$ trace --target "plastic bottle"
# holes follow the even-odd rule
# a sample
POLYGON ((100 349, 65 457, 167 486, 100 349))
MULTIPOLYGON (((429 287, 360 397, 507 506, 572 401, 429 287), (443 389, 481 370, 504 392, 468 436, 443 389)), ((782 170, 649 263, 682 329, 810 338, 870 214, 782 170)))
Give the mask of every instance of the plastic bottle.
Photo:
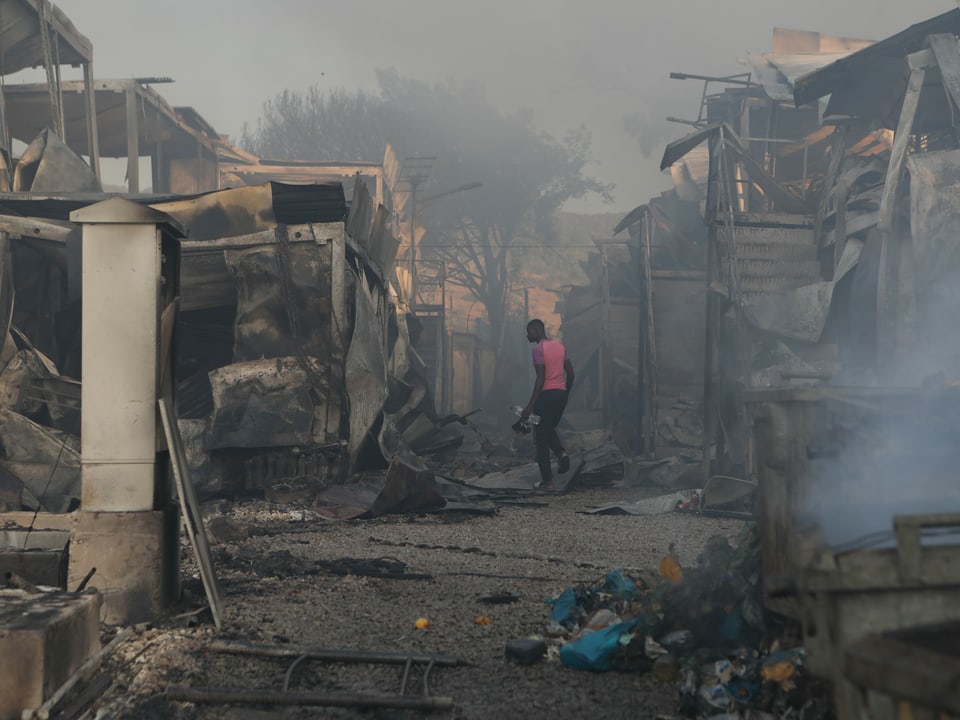
MULTIPOLYGON (((531 413, 530 417, 525 421, 531 425, 538 425, 541 419, 539 415, 531 413)), ((512 412, 518 417, 522 417, 524 407, 517 405, 511 407, 512 412)))

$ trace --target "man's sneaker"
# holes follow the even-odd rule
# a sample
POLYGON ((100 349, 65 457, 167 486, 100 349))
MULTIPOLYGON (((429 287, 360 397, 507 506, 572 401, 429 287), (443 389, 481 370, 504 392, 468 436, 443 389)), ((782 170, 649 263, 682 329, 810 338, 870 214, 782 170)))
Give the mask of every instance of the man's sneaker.
POLYGON ((569 455, 562 455, 558 460, 558 473, 562 474, 568 472, 570 468, 570 459, 569 455))

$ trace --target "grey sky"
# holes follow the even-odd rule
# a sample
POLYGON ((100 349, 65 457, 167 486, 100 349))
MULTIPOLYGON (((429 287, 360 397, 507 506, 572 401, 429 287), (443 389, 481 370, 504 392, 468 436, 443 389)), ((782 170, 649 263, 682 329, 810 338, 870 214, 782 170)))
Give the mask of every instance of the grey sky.
POLYGON ((245 121, 256 121, 263 101, 285 88, 302 90, 314 84, 376 90, 375 69, 394 66, 401 74, 431 82, 449 77, 482 79, 494 101, 505 110, 532 108, 539 126, 555 134, 582 123, 592 131, 597 162, 590 170, 600 179, 617 184, 615 205, 579 202, 567 209, 579 211, 628 210, 669 185, 655 169, 663 143, 684 133, 684 127, 664 122, 666 115, 696 115, 700 84, 667 80, 670 70, 710 74, 738 72, 736 60, 747 52, 768 52, 774 25, 877 40, 956 6, 956 0, 739 0, 593 0, 589 2, 567 0, 366 0, 359 2, 319 0, 175 0, 108 3, 91 0, 60 0, 59 5, 94 45, 97 77, 172 76, 177 83, 156 88, 173 104, 194 106, 219 132, 237 137, 245 121), (624 115, 638 116, 648 130, 643 147, 623 130, 624 115))

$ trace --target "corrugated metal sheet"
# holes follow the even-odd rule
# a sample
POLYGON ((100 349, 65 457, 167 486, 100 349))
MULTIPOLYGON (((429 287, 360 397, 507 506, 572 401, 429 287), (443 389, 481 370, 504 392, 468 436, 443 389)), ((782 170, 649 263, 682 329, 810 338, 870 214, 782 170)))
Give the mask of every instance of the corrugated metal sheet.
POLYGON ((737 224, 734 230, 736 238, 735 253, 731 253, 729 226, 724 225, 718 228, 718 238, 722 254, 721 262, 724 282, 729 282, 732 263, 736 260, 737 284, 742 302, 749 304, 761 301, 767 296, 794 289, 820 281, 819 267, 812 225, 787 227, 770 222, 764 224, 762 216, 749 216, 750 225, 737 224))
POLYGON ((803 76, 816 71, 852 53, 851 49, 845 52, 825 53, 772 53, 760 55, 749 54, 741 62, 749 67, 753 75, 752 80, 763 86, 765 93, 772 99, 780 101, 793 102, 793 90, 796 80, 803 76))
POLYGON ((960 9, 954 9, 938 16, 912 26, 875 44, 839 59, 816 71, 798 78, 794 84, 796 105, 804 105, 833 92, 839 84, 848 83, 862 72, 872 72, 878 61, 887 58, 901 59, 906 55, 922 48, 928 35, 936 33, 960 33, 960 9))
MULTIPOLYGON (((39 7, 37 0, 0 0, 0 16, 4 20, 0 24, 0 46, 3 50, 3 74, 13 74, 27 68, 43 66, 44 60, 41 42, 39 7)), ((62 10, 48 3, 45 7, 48 21, 54 36, 51 40, 56 43, 57 56, 63 65, 76 65, 92 61, 93 50, 91 41, 79 32, 62 10)))

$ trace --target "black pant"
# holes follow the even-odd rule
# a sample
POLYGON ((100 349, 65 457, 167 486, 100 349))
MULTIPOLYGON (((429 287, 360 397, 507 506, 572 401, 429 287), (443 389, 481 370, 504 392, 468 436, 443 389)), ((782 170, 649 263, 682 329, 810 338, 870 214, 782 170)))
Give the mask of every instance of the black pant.
POLYGON ((558 457, 564 453, 556 428, 567 405, 568 395, 567 390, 553 389, 541 392, 533 406, 533 412, 541 417, 539 424, 535 425, 533 431, 536 450, 536 457, 543 482, 551 482, 553 477, 550 461, 550 450, 558 457))

